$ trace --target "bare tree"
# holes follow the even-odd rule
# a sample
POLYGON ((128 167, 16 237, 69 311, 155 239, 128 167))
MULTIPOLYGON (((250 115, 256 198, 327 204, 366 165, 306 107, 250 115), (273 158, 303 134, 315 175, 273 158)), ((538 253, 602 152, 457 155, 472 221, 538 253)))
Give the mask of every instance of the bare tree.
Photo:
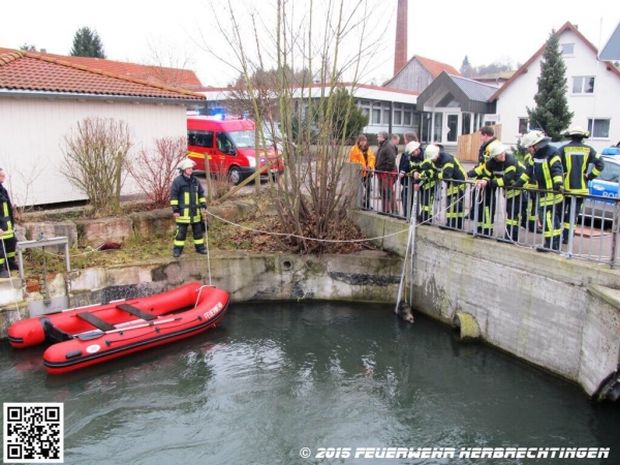
POLYGON ((136 181, 140 189, 142 190, 149 200, 159 207, 163 207, 169 204, 170 190, 172 181, 178 173, 177 167, 179 162, 184 158, 187 152, 187 139, 184 137, 173 138, 171 137, 160 138, 155 140, 155 149, 151 150, 141 149, 138 153, 134 163, 129 166, 129 171, 136 181))
POLYGON ((64 169, 63 174, 69 181, 73 185, 87 196, 96 215, 114 214, 120 211, 120 196, 127 170, 127 155, 133 144, 127 123, 119 120, 99 118, 86 118, 77 123, 77 128, 64 138, 65 145, 64 169))
POLYGON ((38 164, 31 167, 25 172, 15 167, 13 162, 9 161, 6 167, 9 174, 8 178, 9 190, 11 196, 13 209, 14 218, 16 223, 23 222, 25 213, 33 209, 32 191, 40 177, 44 174, 44 167, 38 164), (18 190, 17 186, 21 187, 18 190))
POLYGON ((275 0, 274 17, 267 20, 257 12, 250 12, 246 27, 241 27, 239 19, 245 14, 237 4, 229 1, 225 10, 229 17, 216 21, 227 26, 229 30, 219 32, 228 39, 229 52, 226 56, 211 50, 222 61, 233 67, 242 78, 237 92, 239 99, 247 102, 258 131, 257 145, 264 144, 263 127, 279 128, 282 134, 281 155, 285 163, 285 172, 278 183, 272 184, 269 191, 279 217, 280 228, 291 235, 291 245, 299 251, 310 253, 321 252, 326 247, 322 243, 302 238, 331 239, 341 238, 348 222, 347 215, 353 194, 352 184, 344 179, 347 158, 346 133, 335 127, 347 127, 354 105, 337 105, 337 89, 345 89, 353 95, 367 63, 375 56, 382 42, 376 38, 381 27, 370 28, 369 21, 372 10, 366 0, 327 0, 318 6, 313 1, 303 3, 286 0, 275 0), (257 76, 270 77, 262 82, 257 76), (275 73, 265 71, 275 69, 275 73))

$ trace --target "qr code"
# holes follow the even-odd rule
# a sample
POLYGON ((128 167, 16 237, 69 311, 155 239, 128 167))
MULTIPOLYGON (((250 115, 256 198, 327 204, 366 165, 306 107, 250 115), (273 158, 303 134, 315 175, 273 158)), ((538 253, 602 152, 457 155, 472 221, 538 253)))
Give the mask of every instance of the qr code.
POLYGON ((4 435, 3 456, 3 463, 63 463, 63 403, 3 403, 3 431, 4 435))

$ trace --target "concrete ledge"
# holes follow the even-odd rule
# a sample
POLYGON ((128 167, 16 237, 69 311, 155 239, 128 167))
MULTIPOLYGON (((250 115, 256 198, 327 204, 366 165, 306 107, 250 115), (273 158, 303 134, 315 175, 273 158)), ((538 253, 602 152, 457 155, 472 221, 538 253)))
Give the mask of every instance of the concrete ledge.
MULTIPOLYGON (((230 291, 232 302, 255 301, 274 301, 310 299, 391 303, 395 301, 402 260, 386 253, 375 251, 366 251, 349 255, 300 256, 291 254, 254 254, 238 252, 220 253, 211 257, 212 284, 230 291)), ((103 301, 151 294, 172 288, 192 280, 208 282, 207 263, 204 256, 188 255, 179 260, 163 259, 106 268, 91 268, 72 272, 71 285, 71 307, 87 305, 103 301)), ((18 313, 13 304, 0 308, 0 337, 6 337, 6 330, 11 322, 28 316, 23 309, 18 313)), ((50 279, 49 290, 51 299, 65 295, 65 283, 62 275, 58 274, 54 279, 50 279)), ((28 298, 41 299, 40 294, 34 293, 28 298)))
POLYGON ((603 300, 615 308, 620 310, 620 290, 598 285, 588 285, 588 291, 595 296, 603 300))
POLYGON ((121 242, 133 235, 132 222, 129 217, 108 217, 110 218, 88 219, 75 220, 78 233, 78 241, 80 246, 93 245, 97 245, 107 240, 121 242))

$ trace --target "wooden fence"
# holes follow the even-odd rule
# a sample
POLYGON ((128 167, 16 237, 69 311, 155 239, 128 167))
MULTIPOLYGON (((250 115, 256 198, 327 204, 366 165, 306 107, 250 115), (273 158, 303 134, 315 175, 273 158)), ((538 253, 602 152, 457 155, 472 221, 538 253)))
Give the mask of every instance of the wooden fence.
MULTIPOLYGON (((481 143, 480 136, 480 132, 476 131, 475 133, 464 135, 460 135, 458 138, 456 156, 460 161, 466 161, 477 162, 479 150, 481 143)), ((501 140, 501 124, 497 124, 490 127, 494 128, 495 136, 498 140, 501 140)))

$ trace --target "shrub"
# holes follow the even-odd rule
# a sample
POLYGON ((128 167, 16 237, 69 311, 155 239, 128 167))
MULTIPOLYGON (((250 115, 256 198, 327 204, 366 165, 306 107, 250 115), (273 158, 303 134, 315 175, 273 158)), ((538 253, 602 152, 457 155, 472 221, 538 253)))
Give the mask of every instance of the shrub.
POLYGON ((145 149, 141 149, 136 158, 136 162, 129 167, 129 171, 137 183, 139 187, 149 200, 159 207, 167 206, 169 202, 171 184, 178 173, 177 166, 180 161, 186 156, 187 150, 187 141, 185 137, 164 137, 155 140, 155 148, 153 152, 145 149))
POLYGON ((133 144, 129 132, 128 123, 110 118, 86 118, 77 123, 77 128, 69 135, 65 136, 64 176, 68 179, 70 183, 86 195, 96 215, 116 214, 120 209, 120 194, 126 176, 127 158, 128 153, 133 144))

